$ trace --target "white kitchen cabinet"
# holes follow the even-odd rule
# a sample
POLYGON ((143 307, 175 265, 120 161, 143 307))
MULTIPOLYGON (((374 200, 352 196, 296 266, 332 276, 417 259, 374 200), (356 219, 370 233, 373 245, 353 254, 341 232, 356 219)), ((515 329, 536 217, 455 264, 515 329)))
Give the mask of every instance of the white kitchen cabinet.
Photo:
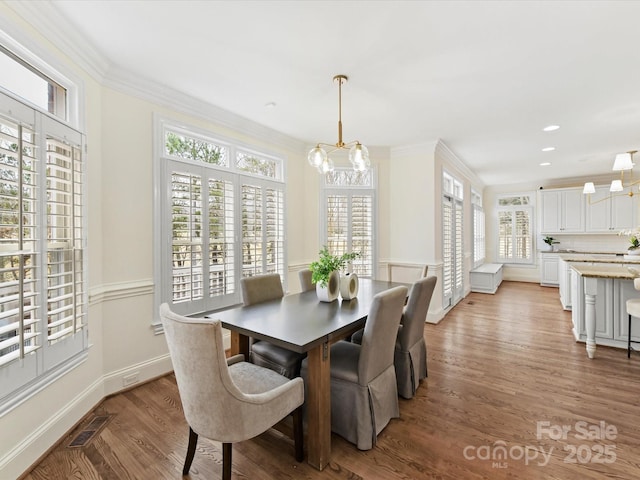
POLYGON ((541 286, 552 286, 557 287, 559 284, 559 254, 555 253, 540 253, 540 271, 541 275, 540 282, 541 286))
POLYGON ((637 213, 636 207, 637 203, 634 198, 627 195, 610 196, 609 187, 607 186, 596 187, 596 192, 588 197, 585 208, 586 212, 586 231, 589 233, 617 233, 621 230, 630 229, 634 227, 637 213))
POLYGON ((542 190, 540 193, 540 214, 539 218, 540 226, 540 231, 542 234, 579 233, 585 233, 585 200, 581 189, 575 188, 563 189, 542 190))

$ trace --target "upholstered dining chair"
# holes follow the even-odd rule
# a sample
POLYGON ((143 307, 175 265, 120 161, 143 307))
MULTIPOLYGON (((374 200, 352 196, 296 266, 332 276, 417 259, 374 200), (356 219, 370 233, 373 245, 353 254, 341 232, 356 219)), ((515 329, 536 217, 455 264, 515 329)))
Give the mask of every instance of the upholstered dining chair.
MULTIPOLYGON (((399 407, 394 364, 393 364, 395 340, 407 290, 403 285, 377 294, 374 298, 365 324, 361 345, 342 340, 331 346, 330 353, 331 427, 333 431, 355 445, 361 450, 371 449, 376 443, 378 435, 392 418, 399 418, 399 407)), ((301 376, 306 379, 308 367, 306 358, 302 363, 301 376)))
POLYGON ((407 303, 404 309, 398 332, 394 355, 394 363, 396 371, 398 393, 403 397, 409 399, 414 396, 421 380, 427 377, 427 366, 426 343, 424 339, 424 332, 425 322, 434 290, 437 282, 437 276, 430 276, 417 281, 412 284, 407 303))
MULTIPOLYGON (((413 398, 421 380, 427 377, 427 367, 426 344, 424 337, 424 325, 432 297, 437 281, 437 277, 422 278, 412 284, 398 330, 394 354, 394 362, 396 373, 398 394, 407 399, 413 398)), ((358 344, 362 341, 362 329, 352 336, 351 341, 358 344)))
MULTIPOLYGON (((299 376, 301 362, 305 355, 300 353, 294 352, 262 340, 252 339, 250 349, 250 359, 252 363, 268 368, 289 378, 294 378, 299 376)), ((252 276, 241 279, 241 288, 244 305, 251 305, 284 297, 284 293, 279 273, 252 276)))
POLYGON ((303 292, 315 289, 315 285, 312 281, 312 271, 308 269, 303 269, 298 272, 300 283, 302 293, 303 292))
POLYGON ((303 461, 303 440, 302 407, 304 400, 304 388, 302 378, 291 380, 270 370, 244 361, 244 355, 238 355, 226 360, 220 321, 215 320, 186 318, 172 312, 167 304, 161 304, 160 314, 186 419, 189 426, 189 442, 182 475, 188 475, 194 456, 199 435, 223 444, 223 480, 231 479, 232 453, 232 444, 249 439, 261 434, 290 414, 294 416, 293 428, 296 460, 303 461))

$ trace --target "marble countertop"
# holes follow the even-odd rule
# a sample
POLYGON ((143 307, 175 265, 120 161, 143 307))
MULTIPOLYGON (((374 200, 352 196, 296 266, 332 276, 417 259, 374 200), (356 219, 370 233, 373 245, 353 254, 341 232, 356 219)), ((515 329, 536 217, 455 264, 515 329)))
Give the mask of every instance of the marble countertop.
POLYGON ((640 255, 626 255, 604 254, 589 254, 561 253, 560 257, 563 261, 572 262, 608 263, 633 264, 640 264, 640 255))
POLYGON ((589 266, 580 262, 578 263, 572 263, 571 268, 584 277, 608 278, 615 279, 626 279, 631 280, 639 276, 640 271, 626 267, 614 265, 597 265, 589 266))

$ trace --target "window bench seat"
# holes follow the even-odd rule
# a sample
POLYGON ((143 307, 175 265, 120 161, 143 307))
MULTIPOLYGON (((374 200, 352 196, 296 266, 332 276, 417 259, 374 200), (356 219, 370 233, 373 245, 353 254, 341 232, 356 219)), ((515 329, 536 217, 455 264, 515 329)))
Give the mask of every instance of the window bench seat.
POLYGON ((503 264, 488 263, 480 266, 470 271, 470 277, 471 291, 473 292, 495 294, 502 281, 502 270, 503 264))

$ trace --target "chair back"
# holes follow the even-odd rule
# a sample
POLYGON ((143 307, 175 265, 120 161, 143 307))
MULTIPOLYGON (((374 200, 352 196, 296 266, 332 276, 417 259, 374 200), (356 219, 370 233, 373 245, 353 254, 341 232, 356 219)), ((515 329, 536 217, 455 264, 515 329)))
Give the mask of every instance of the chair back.
POLYGON ((402 326, 399 330, 398 335, 398 339, 401 351, 408 351, 410 347, 422 338, 424 334, 424 325, 429 308, 430 303, 437 281, 437 276, 431 276, 417 281, 412 285, 407 304, 402 317, 402 326))
POLYGON ((271 274, 266 274, 249 277, 241 278, 241 288, 244 305, 250 305, 280 298, 282 298, 284 295, 280 274, 275 273, 271 274))
POLYGON ((312 271, 308 269, 305 269, 298 272, 300 283, 302 293, 303 292, 315 289, 315 285, 312 281, 312 271))
POLYGON ((238 404, 245 396, 237 387, 230 376, 224 350, 220 320, 198 319, 183 317, 172 312, 166 303, 160 306, 160 313, 186 420, 194 431, 212 440, 227 441, 234 436, 232 432, 238 431, 238 416, 241 412, 238 404))
POLYGON ((402 314, 402 312, 408 289, 403 286, 398 286, 375 295, 365 324, 358 364, 358 383, 364 386, 368 385, 370 381, 379 375, 394 362, 394 352, 398 328, 402 314))

